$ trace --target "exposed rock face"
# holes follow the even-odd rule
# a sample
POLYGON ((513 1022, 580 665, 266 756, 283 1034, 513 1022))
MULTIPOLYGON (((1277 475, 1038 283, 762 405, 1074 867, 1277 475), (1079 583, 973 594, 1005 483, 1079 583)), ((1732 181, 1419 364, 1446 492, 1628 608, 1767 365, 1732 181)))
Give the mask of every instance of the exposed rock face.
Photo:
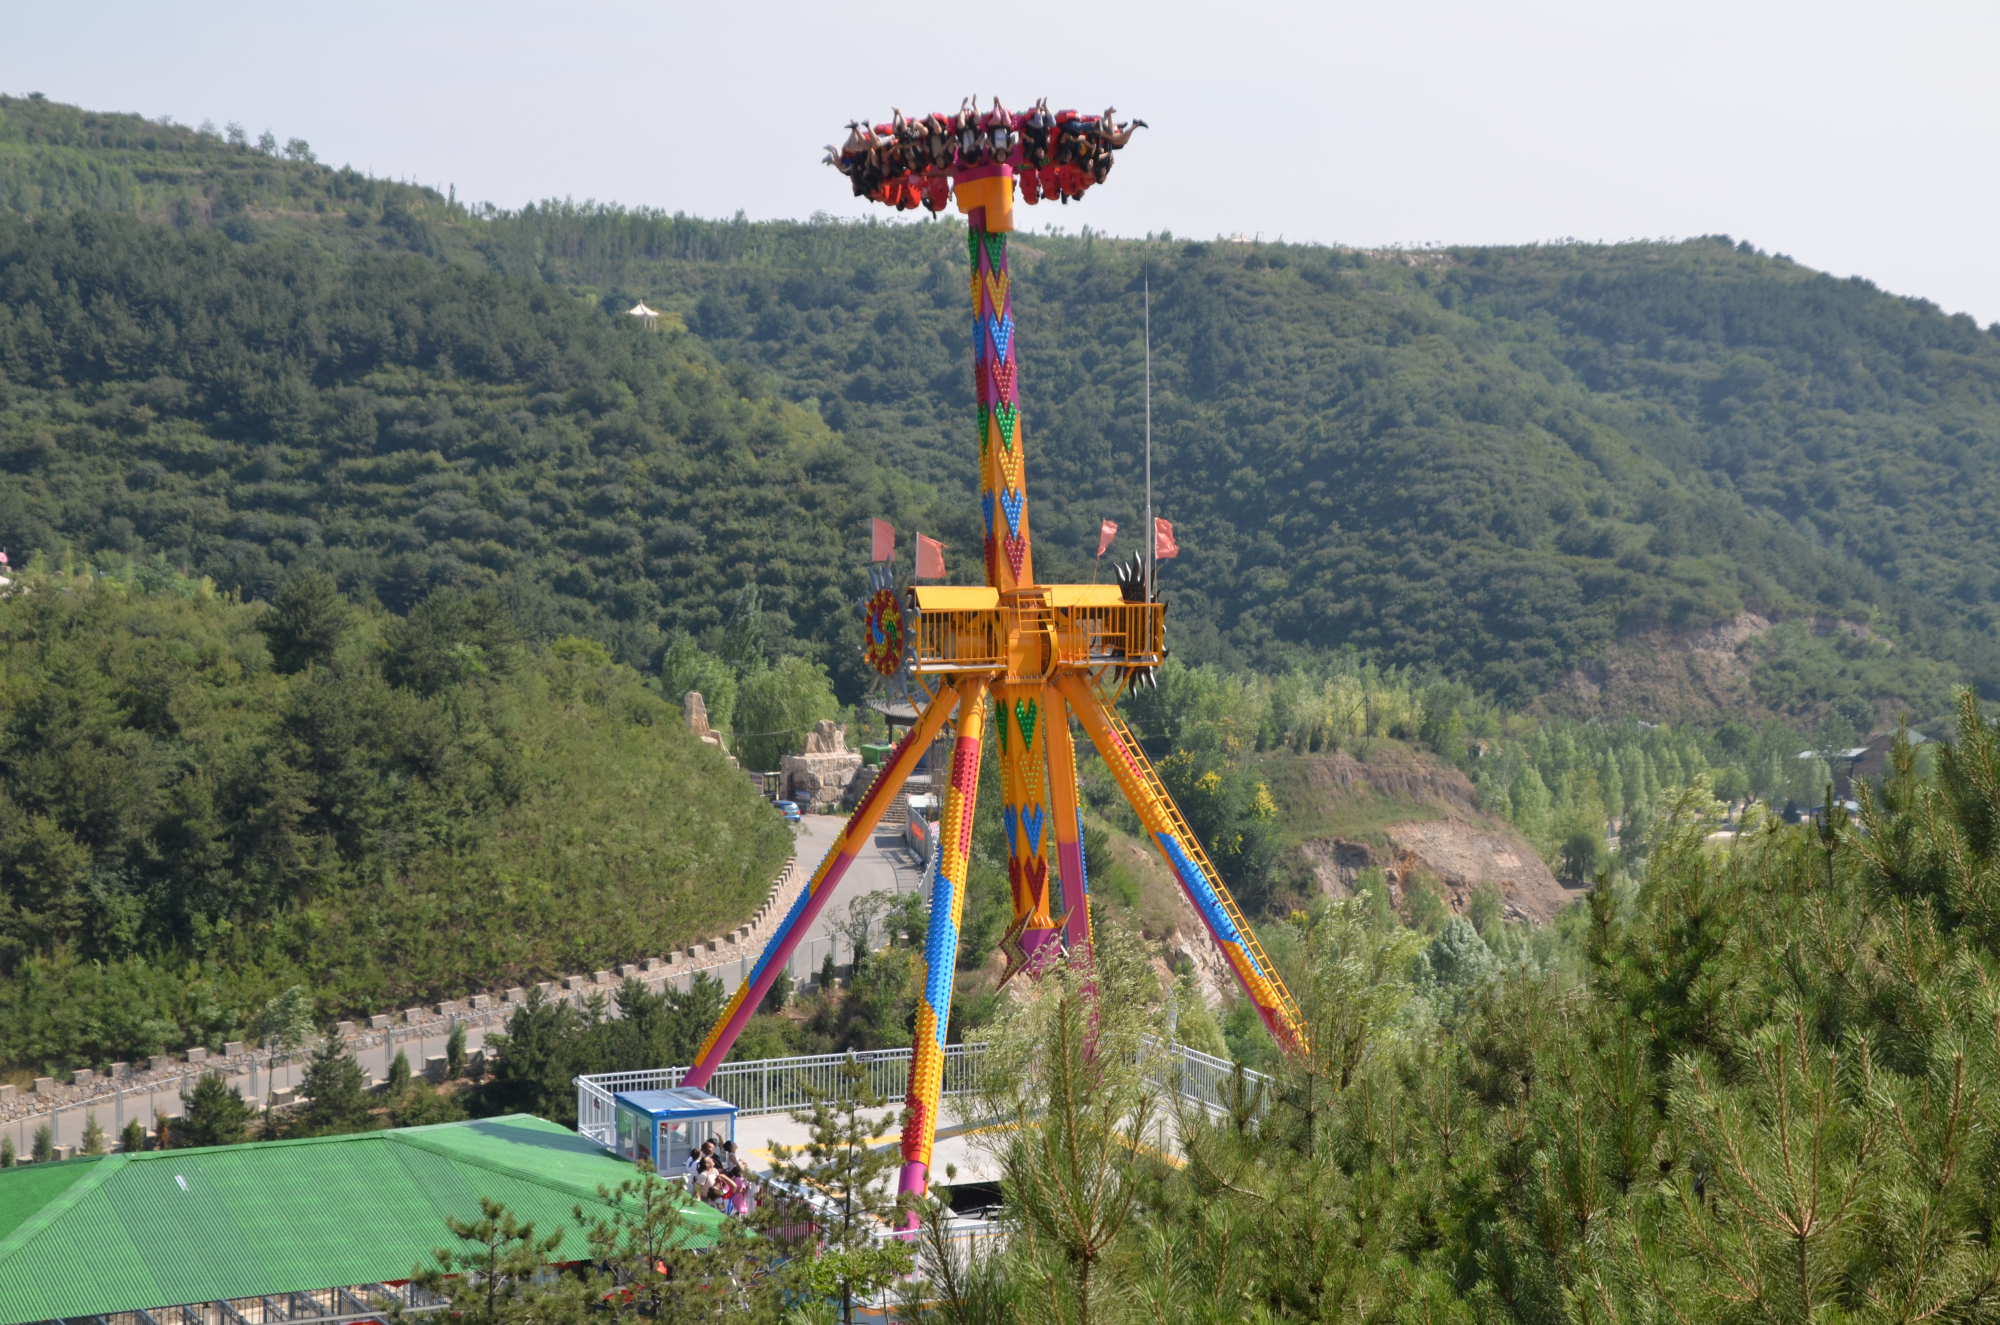
POLYGON ((1753 659, 1745 656, 1741 646, 1771 630, 1772 621, 1747 611, 1727 621, 1694 630, 1645 629, 1631 634, 1575 668, 1533 707, 1569 717, 1614 719, 1632 713, 1657 722, 1708 720, 1721 713, 1761 713, 1764 708, 1749 685, 1753 659))
POLYGON ((781 796, 797 803, 803 812, 830 813, 840 808, 847 787, 863 764, 861 753, 847 749, 844 726, 823 719, 807 734, 803 754, 782 756, 780 767, 781 796))
POLYGON ((1499 887, 1506 919, 1547 924, 1574 894, 1563 887, 1536 853, 1516 837, 1456 819, 1391 824, 1384 832, 1390 843, 1387 850, 1356 841, 1324 839, 1303 843, 1301 849, 1326 892, 1337 896, 1350 895, 1361 870, 1379 867, 1398 901, 1405 882, 1419 873, 1437 880, 1454 912, 1465 913, 1475 890, 1485 884, 1499 887))
MULTIPOLYGON (((720 734, 713 730, 709 723, 703 696, 699 692, 691 691, 686 694, 683 703, 684 718, 688 728, 702 743, 712 746, 727 755, 727 749, 720 734)), ((737 766, 737 761, 733 756, 729 756, 730 765, 737 766)))

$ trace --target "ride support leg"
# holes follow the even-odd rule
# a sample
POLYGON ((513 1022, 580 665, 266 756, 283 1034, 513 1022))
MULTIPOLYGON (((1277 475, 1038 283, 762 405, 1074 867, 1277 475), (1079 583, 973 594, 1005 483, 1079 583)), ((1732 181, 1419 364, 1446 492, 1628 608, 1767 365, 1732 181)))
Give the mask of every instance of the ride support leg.
MULTIPOLYGON (((927 1193, 942 1075, 979 777, 986 682, 980 678, 965 683, 960 704, 960 715, 937 840, 920 1000, 917 1009, 901 1151, 904 1161, 899 1176, 899 1194, 920 1197, 927 1193)), ((905 1226, 914 1226, 914 1210, 905 1226)))
POLYGON ((750 976, 735 992, 709 1033, 682 1084, 704 1088, 717 1067, 724 1061, 740 1032, 828 901, 851 862, 870 838, 877 823, 959 701, 958 691, 950 687, 942 689, 895 750, 766 946, 750 976))
POLYGON ((1122 724, 1079 675, 1062 676, 1058 684, 1155 845, 1171 869, 1269 1029, 1282 1046, 1303 1045, 1305 1029, 1294 1002, 1194 836, 1137 744, 1121 734, 1122 724))

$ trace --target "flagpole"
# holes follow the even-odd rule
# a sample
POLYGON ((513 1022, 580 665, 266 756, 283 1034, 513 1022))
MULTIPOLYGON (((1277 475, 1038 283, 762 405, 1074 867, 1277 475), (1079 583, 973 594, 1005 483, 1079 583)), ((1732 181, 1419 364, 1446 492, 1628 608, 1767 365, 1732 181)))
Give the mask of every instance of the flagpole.
POLYGON ((1153 513, 1151 473, 1150 354, 1150 287, 1148 274, 1144 286, 1145 397, 1145 469, 1147 549, 1147 600, 1152 601, 1156 591, 1157 529, 1153 513))

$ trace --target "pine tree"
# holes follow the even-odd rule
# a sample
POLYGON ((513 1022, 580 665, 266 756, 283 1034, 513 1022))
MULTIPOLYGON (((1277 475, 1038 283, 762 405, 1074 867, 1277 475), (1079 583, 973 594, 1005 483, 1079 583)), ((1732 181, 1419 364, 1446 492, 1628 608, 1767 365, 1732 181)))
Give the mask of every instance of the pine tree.
POLYGON ((793 1262, 798 1287, 815 1294, 839 1296, 843 1322, 852 1325, 854 1299, 888 1284, 909 1270, 913 1253, 908 1243, 892 1240, 885 1244, 878 1235, 905 1206, 886 1192, 886 1178, 898 1165, 897 1151, 875 1149, 874 1138, 893 1127, 895 1115, 868 1117, 864 1111, 884 1108, 886 1102, 871 1090, 865 1069, 851 1054, 839 1069, 836 1094, 810 1091, 811 1107, 791 1115, 810 1129, 810 1139, 803 1147, 772 1146, 772 1177, 796 1191, 817 1193, 822 1197, 819 1254, 793 1262))
POLYGON ((121 1149, 127 1153, 138 1153, 145 1150, 147 1136, 143 1122, 136 1118, 126 1124, 121 1134, 120 1141, 121 1149))
POLYGON ((309 1061, 301 1083, 302 1093, 308 1098, 295 1119, 299 1135, 329 1135, 365 1129, 372 1120, 365 1072, 337 1035, 325 1036, 309 1061))
POLYGON ((253 1110, 217 1073, 203 1073, 191 1092, 181 1095, 185 1112, 179 1128, 186 1145, 197 1147, 240 1144, 248 1139, 248 1126, 253 1110))
POLYGON ((1552 796, 1533 764, 1523 767, 1514 782, 1511 795, 1515 823, 1526 837, 1541 846, 1549 831, 1552 796))
POLYGON ((587 1319, 588 1305, 575 1282, 538 1283, 547 1267, 558 1260, 565 1233, 562 1228, 538 1238, 533 1222, 521 1222, 503 1203, 481 1196, 481 1217, 469 1221, 447 1216, 446 1224, 459 1246, 434 1250, 435 1266, 420 1268, 410 1281, 449 1300, 451 1318, 460 1325, 546 1325, 587 1319))
POLYGON ((95 1110, 86 1112, 86 1119, 82 1142, 82 1153, 91 1156, 103 1155, 107 1151, 106 1134, 98 1119, 95 1110))
POLYGON ((280 586, 262 627, 270 643, 274 666, 282 672, 296 672, 313 663, 330 663, 351 626, 352 613, 332 577, 320 571, 306 570, 291 576, 280 586))
POLYGON ((774 1307, 779 1291, 771 1270, 787 1249, 780 1237, 755 1235, 736 1219, 723 1219, 708 1246, 707 1225, 687 1217, 694 1204, 681 1180, 661 1177, 643 1165, 637 1177, 598 1192, 616 1211, 607 1219, 595 1220, 586 1231, 591 1257, 605 1279, 593 1288, 593 1297, 616 1303, 619 1317, 650 1321, 695 1322, 765 1318, 774 1307))

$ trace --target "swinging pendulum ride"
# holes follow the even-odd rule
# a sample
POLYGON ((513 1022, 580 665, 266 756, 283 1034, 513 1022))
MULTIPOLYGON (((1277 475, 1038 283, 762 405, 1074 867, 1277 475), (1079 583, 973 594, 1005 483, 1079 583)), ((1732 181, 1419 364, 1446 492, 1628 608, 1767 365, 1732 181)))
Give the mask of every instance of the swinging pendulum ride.
POLYGON ((912 586, 899 593, 887 567, 876 566, 864 607, 866 661, 917 707, 917 716, 706 1038, 683 1084, 704 1088, 922 755, 948 727, 954 735, 929 891, 929 919, 901 1146, 900 1193, 921 1196, 927 1192, 983 739, 997 743, 1014 920, 1003 942, 1009 973, 1037 973, 1058 957, 1088 963, 1091 941, 1086 863, 1082 852, 1071 720, 1082 726, 1274 1036, 1287 1046, 1303 1046, 1304 1033, 1295 1004, 1199 844, 1117 712, 1115 700, 1164 662, 1163 617, 1150 557, 1114 585, 1050 585, 1034 578, 1007 248, 1017 178, 1027 202, 1042 196, 1078 197, 1108 172, 1110 155, 1131 133, 1106 117, 1007 113, 997 105, 984 116, 933 117, 924 123, 968 130, 943 138, 946 150, 894 152, 896 127, 882 126, 868 159, 842 157, 841 168, 856 176, 855 191, 903 207, 920 202, 937 210, 948 195, 967 218, 986 584, 976 587, 912 586))

